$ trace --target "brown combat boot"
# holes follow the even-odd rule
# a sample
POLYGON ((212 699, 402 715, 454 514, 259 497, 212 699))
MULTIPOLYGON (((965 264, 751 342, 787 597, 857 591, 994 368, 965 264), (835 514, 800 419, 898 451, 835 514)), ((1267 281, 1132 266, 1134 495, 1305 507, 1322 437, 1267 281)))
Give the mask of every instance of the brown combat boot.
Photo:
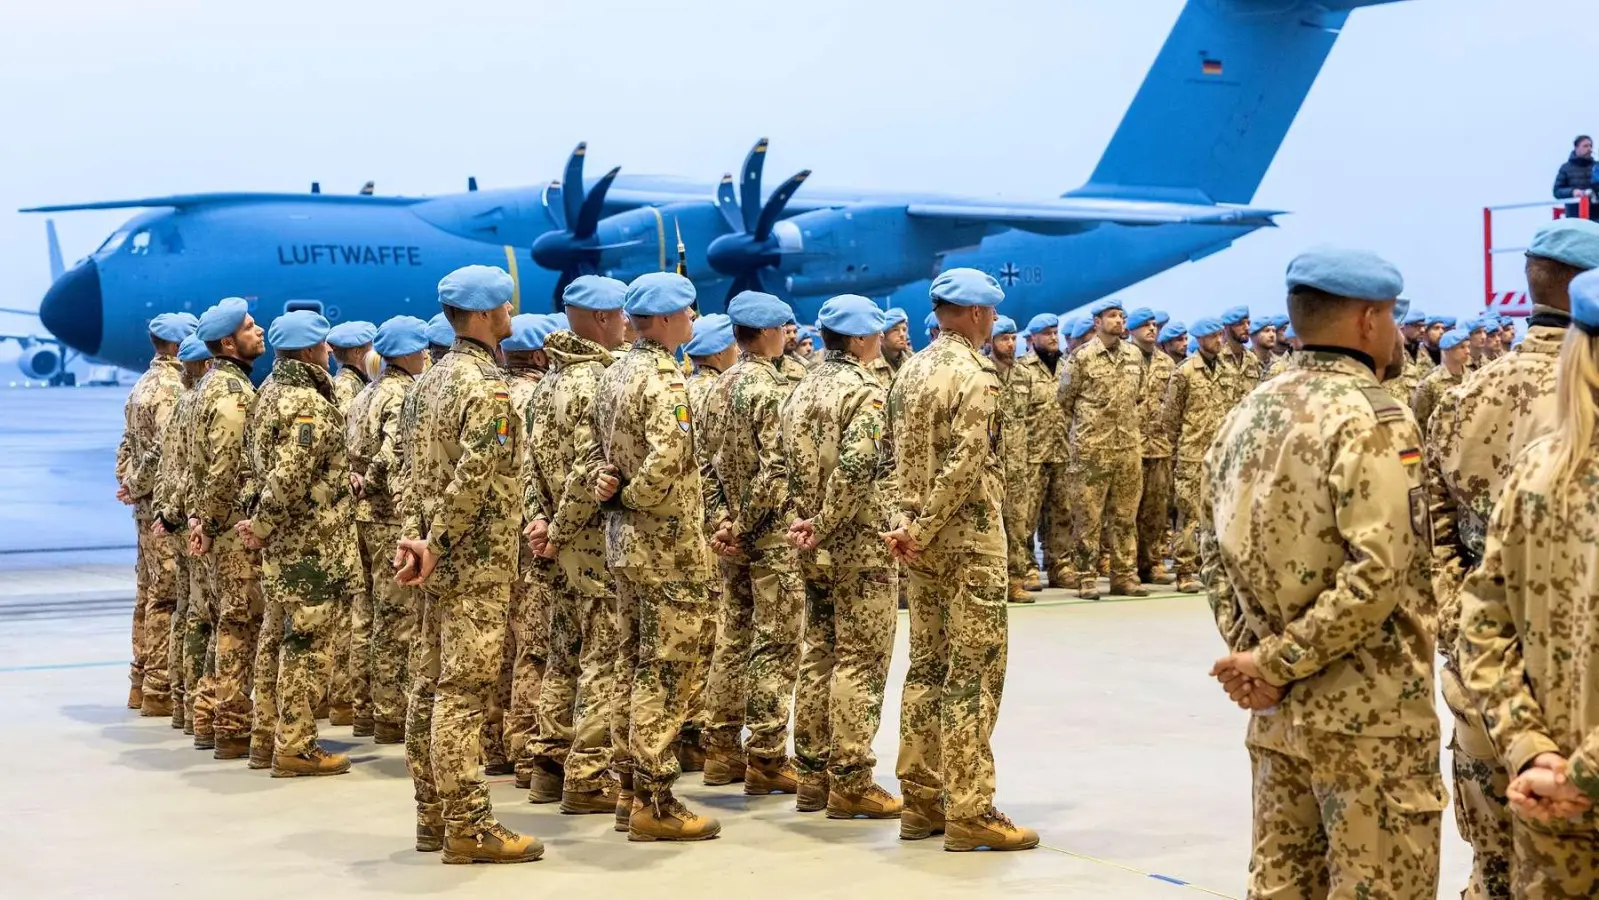
POLYGON ((1079 581, 1078 595, 1081 599, 1090 600, 1096 600, 1100 598, 1097 579, 1089 578, 1084 578, 1079 581))
POLYGON ((798 789, 798 774, 791 761, 785 757, 769 760, 749 756, 745 777, 744 791, 746 795, 760 796, 774 794, 796 794, 798 789))
POLYGON ((328 718, 330 714, 330 704, 325 700, 314 708, 314 718, 318 720, 323 720, 328 718))
POLYGON ((1191 574, 1184 575, 1180 573, 1178 576, 1178 581, 1176 589, 1179 593, 1190 594, 1195 594, 1200 593, 1203 589, 1203 585, 1191 574))
POLYGON ((901 840, 923 840, 933 835, 945 833, 946 824, 942 798, 924 799, 906 795, 902 807, 900 835, 901 840))
POLYGON ((1164 585, 1175 584, 1176 578, 1161 565, 1157 564, 1153 568, 1139 573, 1141 581, 1147 584, 1164 585))
POLYGON ((464 864, 481 863, 504 864, 536 861, 543 856, 544 845, 536 837, 520 835, 495 822, 485 830, 474 836, 445 836, 442 862, 446 864, 464 864))
POLYGON ((616 783, 608 780, 604 789, 589 791, 563 791, 559 809, 562 814, 573 815, 600 814, 614 814, 617 808, 619 792, 616 783))
POLYGON ((353 705, 346 703, 334 703, 329 705, 328 716, 330 726, 348 726, 353 725, 354 719, 353 705))
POLYGON ((874 782, 861 795, 847 796, 835 791, 829 793, 826 806, 826 816, 831 819, 886 819, 901 818, 904 808, 903 802, 874 782))
POLYGON ((796 811, 801 812, 813 812, 823 810, 827 806, 829 778, 825 772, 819 773, 804 773, 799 776, 796 803, 796 811))
POLYGON ((264 736, 258 735, 251 736, 247 766, 251 769, 256 770, 271 768, 274 754, 274 736, 269 733, 264 736))
POLYGON ((698 841, 716 837, 721 827, 717 820, 693 813, 667 790, 655 792, 640 792, 634 797, 629 823, 628 840, 635 842, 674 841, 698 841))
POLYGON ((140 685, 132 685, 129 691, 127 703, 127 709, 138 710, 142 708, 142 689, 140 685))
POLYGON ((531 774, 528 798, 528 802, 535 804, 557 803, 562 800, 564 777, 564 767, 548 759, 540 758, 535 760, 531 774))
POLYGON ((742 750, 713 748, 707 752, 703 772, 703 783, 708 786, 718 786, 744 781, 747 769, 746 759, 742 750))
POLYGON ((353 737, 371 737, 374 735, 375 725, 374 720, 368 716, 362 716, 356 718, 353 723, 352 730, 353 737))
POLYGON ((1148 589, 1144 588, 1140 583, 1132 581, 1113 581, 1110 585, 1108 593, 1112 596, 1141 597, 1147 597, 1149 593, 1148 589))
POLYGON ((703 771, 706 763, 706 752, 700 746, 697 740, 688 740, 680 739, 677 743, 675 748, 681 771, 686 773, 703 771))
POLYGON ((1069 569, 1062 567, 1058 567, 1049 573, 1049 586, 1057 588, 1066 589, 1078 583, 1075 573, 1069 569))
POLYGON ((195 730, 193 734, 193 747, 197 750, 212 750, 215 746, 214 732, 208 731, 195 730))
POLYGON ((250 741, 249 737, 230 737, 216 736, 214 740, 214 747, 213 758, 221 760, 229 760, 245 758, 249 755, 250 741))
POLYGON ((318 746, 305 754, 289 756, 274 754, 272 764, 272 777, 277 778, 305 776, 323 776, 344 774, 350 770, 350 760, 345 754, 330 754, 318 746))
POLYGON ((1030 604, 1035 602, 1034 598, 1025 588, 1022 581, 1018 579, 1013 579, 1009 582, 1008 591, 1008 602, 1015 604, 1030 604))
POLYGON ((1040 574, 1035 570, 1030 569, 1027 575, 1023 581, 1023 589, 1032 592, 1038 592, 1043 590, 1043 585, 1040 578, 1040 574))
POLYGON ((415 848, 417 852, 436 852, 442 850, 445 836, 445 827, 442 817, 440 804, 418 804, 417 815, 415 848))
POLYGON ((634 799, 633 776, 631 772, 619 774, 618 779, 618 789, 615 810, 614 831, 625 833, 629 831, 634 799))
POLYGON ((965 852, 980 849, 999 851, 1029 850, 1039 844, 1039 836, 1033 829, 1017 826, 1007 817, 991 807, 983 815, 972 818, 949 820, 944 840, 944 850, 954 852, 965 852))
POLYGON ((484 766, 484 774, 490 776, 496 776, 513 775, 515 771, 513 763, 501 759, 487 761, 484 766))
POLYGON ((373 738, 375 744, 399 744, 404 742, 404 726, 400 723, 375 721, 373 725, 373 738))
POLYGON ((153 698, 148 696, 141 696, 140 717, 171 717, 173 713, 173 707, 170 699, 153 698))

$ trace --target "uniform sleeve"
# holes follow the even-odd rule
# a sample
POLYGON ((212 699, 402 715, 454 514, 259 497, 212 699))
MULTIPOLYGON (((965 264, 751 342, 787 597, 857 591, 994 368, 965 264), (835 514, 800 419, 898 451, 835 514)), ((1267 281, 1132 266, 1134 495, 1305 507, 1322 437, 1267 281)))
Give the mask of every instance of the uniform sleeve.
POLYGON ((124 408, 124 431, 117 447, 114 468, 115 475, 120 485, 127 483, 132 464, 132 436, 134 432, 133 402, 131 394, 124 408))
POLYGON ((1519 773, 1540 753, 1561 751, 1549 734, 1544 713, 1529 684, 1513 604, 1518 602, 1507 593, 1503 565, 1503 542, 1508 529, 1524 527, 1520 513, 1522 502, 1513 485, 1507 485, 1505 500, 1496 509, 1487 537, 1483 562, 1468 574, 1459 594, 1460 616, 1460 663, 1463 683, 1483 712, 1488 732, 1511 773, 1519 773))
MULTIPOLYGON (((332 405, 302 409, 297 415, 283 420, 284 429, 271 436, 277 441, 270 454, 271 464, 260 474, 260 493, 251 521, 254 534, 263 540, 295 516, 307 514, 310 504, 310 488, 318 471, 327 466, 325 447, 330 440, 337 440, 337 426, 332 405)), ((268 429, 262 428, 257 438, 269 438, 268 429)))
POLYGON ((210 408, 210 414, 204 423, 203 439, 211 451, 200 481, 194 485, 194 510, 209 535, 215 536, 225 526, 241 495, 241 485, 254 481, 244 460, 244 432, 248 411, 243 393, 222 395, 210 408))
POLYGON ((989 391, 992 377, 964 377, 956 387, 957 391, 953 422, 948 425, 956 442, 944 459, 937 461, 937 468, 931 481, 925 502, 916 519, 908 524, 908 533, 915 544, 924 548, 933 536, 938 534, 958 508, 967 501, 977 486, 990 451, 989 420, 995 413, 998 396, 989 391))
POLYGON ((879 473, 881 456, 879 448, 884 430, 881 389, 864 387, 852 400, 855 410, 840 436, 838 461, 824 482, 821 508, 811 520, 816 539, 821 542, 839 525, 855 518, 874 494, 873 485, 879 473))
POLYGON ((1248 651, 1257 645, 1258 639, 1244 617, 1242 604, 1227 572, 1221 556, 1213 519, 1213 496, 1210 473, 1213 463, 1207 458, 1200 477, 1199 520, 1197 530, 1201 563, 1200 578, 1206 588, 1209 605, 1219 633, 1230 651, 1236 653, 1248 651))
POLYGON ((1437 395, 1431 382, 1425 380, 1418 384, 1412 394, 1411 403, 1412 411, 1423 434, 1427 433, 1428 426, 1436 406, 1437 395))
POLYGON ((366 468, 363 476, 366 496, 394 496, 394 476, 399 465, 400 449, 400 413, 402 402, 385 401, 381 396, 374 398, 373 406, 382 405, 376 412, 378 418, 372 434, 368 436, 366 468))
POLYGON ((128 483, 130 492, 136 499, 152 495, 161 457, 166 445, 164 440, 177 400, 177 394, 170 390, 161 390, 155 394, 152 407, 153 427, 152 436, 156 438, 152 447, 135 459, 130 460, 128 483))
POLYGON ((397 484, 391 484, 391 494, 396 500, 401 521, 401 540, 420 540, 426 537, 421 531, 422 515, 420 500, 414 489, 414 447, 420 419, 415 384, 400 403, 400 440, 397 445, 399 464, 397 484))
POLYGON ((696 419, 694 438, 701 479, 702 499, 705 510, 705 525, 707 532, 712 532, 721 522, 732 520, 732 513, 722 484, 715 468, 714 459, 719 449, 718 441, 725 435, 725 419, 722 393, 719 388, 721 376, 706 394, 704 415, 696 419))
POLYGON ((1075 352, 1066 357, 1065 365, 1061 366, 1061 375, 1057 393, 1057 398, 1065 417, 1068 429, 1073 424, 1076 403, 1081 391, 1083 376, 1079 366, 1080 355, 1075 352))
POLYGON ((458 442, 462 449, 450 479, 433 510, 426 539, 430 548, 440 556, 447 555, 458 537, 470 529, 488 499, 494 471, 514 469, 514 446, 500 438, 502 426, 509 433, 510 406, 508 399, 494 396, 487 382, 475 383, 463 404, 458 442))
POLYGON ((675 412, 675 406, 687 404, 686 391, 680 393, 664 390, 655 378, 651 377, 644 400, 647 418, 643 432, 646 450, 636 473, 621 489, 619 497, 623 506, 634 510, 651 511, 663 504, 690 465, 694 465, 692 442, 688 432, 679 426, 675 412))
POLYGON ((580 393, 571 399, 574 406, 573 463, 559 489, 551 515, 550 535, 552 541, 560 543, 563 537, 573 534, 590 522, 599 509, 590 489, 593 479, 593 470, 589 461, 591 456, 585 448, 598 445, 594 435, 592 414, 593 396, 592 390, 586 397, 580 393))
MULTIPOLYGON (((554 510, 546 509, 533 441, 536 404, 539 400, 539 391, 535 390, 518 418, 518 425, 522 433, 522 441, 518 449, 517 460, 519 478, 523 489, 522 504, 522 518, 525 523, 541 519, 549 520, 554 510)), ((582 416, 579 421, 587 422, 587 416, 582 416)))
POLYGON ((1444 478, 1445 463, 1452 456, 1456 433, 1459 394, 1454 389, 1445 392, 1433 410, 1425 444, 1425 477, 1433 531, 1432 558, 1432 585, 1438 605, 1438 648, 1451 663, 1457 659, 1457 645, 1461 618, 1460 597, 1461 584, 1468 567, 1463 545, 1458 536, 1458 505, 1444 478))
POLYGON ((1188 397, 1188 378, 1180 368, 1173 373, 1168 382, 1165 394, 1162 400, 1163 416, 1163 427, 1172 444, 1174 455, 1180 441, 1182 425, 1184 419, 1188 397))
POLYGON ((175 410, 163 430, 160 444, 161 450, 156 464, 152 492, 152 512, 155 517, 170 525, 180 520, 182 511, 179 503, 181 470, 184 456, 183 435, 180 430, 181 418, 175 410))
POLYGON ((1409 481, 1386 426, 1370 421, 1353 421, 1344 426, 1345 441, 1334 449, 1327 478, 1337 536, 1345 548, 1345 560, 1334 575, 1334 581, 1299 617, 1288 623, 1282 634, 1262 637, 1255 652, 1257 662, 1269 681, 1279 686, 1310 677, 1373 637, 1383 626, 1397 605, 1401 581, 1415 549, 1412 540, 1409 506, 1409 481))
POLYGON ((734 534, 740 534, 764 530, 788 507, 789 487, 786 459, 782 451, 780 414, 783 398, 780 388, 774 384, 763 388, 759 406, 755 409, 758 455, 756 472, 746 486, 740 507, 745 518, 735 523, 734 534))

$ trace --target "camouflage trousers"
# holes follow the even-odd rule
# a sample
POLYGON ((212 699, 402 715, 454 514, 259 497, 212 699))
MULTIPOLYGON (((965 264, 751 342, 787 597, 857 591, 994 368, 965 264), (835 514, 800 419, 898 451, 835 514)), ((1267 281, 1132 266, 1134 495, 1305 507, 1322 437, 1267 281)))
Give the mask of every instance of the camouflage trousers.
POLYGON ((991 805, 996 786, 991 738, 1001 703, 1007 660, 1008 636, 1007 589, 1004 559, 928 550, 904 567, 909 579, 910 660, 901 703, 900 744, 896 771, 905 795, 930 800, 944 793, 948 818, 957 819, 982 815, 991 805))
MULTIPOLYGON (((187 556, 188 588, 188 604, 183 623, 181 659, 184 671, 185 732, 190 734, 213 735, 214 699, 202 693, 201 686, 215 666, 215 646, 211 612, 214 602, 210 595, 210 583, 206 559, 187 556)), ((188 535, 182 534, 177 537, 186 544, 188 535)))
POLYGON ((617 669, 612 718, 612 768, 621 776, 632 772, 636 791, 669 790, 681 771, 673 748, 687 714, 695 682, 704 677, 705 658, 699 653, 705 620, 710 614, 705 581, 670 570, 634 568, 613 569, 616 585, 617 669))
POLYGON ((333 670, 333 632, 342 625, 344 604, 334 600, 311 602, 291 595, 267 599, 256 658, 254 724, 251 739, 252 747, 271 745, 278 756, 306 755, 317 746, 316 707, 328 690, 333 670))
POLYGON ((144 622, 149 596, 149 560, 152 537, 149 533, 150 523, 139 516, 135 515, 136 554, 134 563, 135 593, 130 632, 131 658, 129 672, 130 684, 136 688, 143 688, 146 643, 144 622))
POLYGON ((1137 519, 1143 479, 1141 461, 1135 452, 1096 457, 1085 455, 1074 457, 1071 473, 1078 492, 1073 508, 1073 530, 1076 540, 1076 570, 1080 582, 1097 578, 1102 529, 1108 526, 1111 557, 1109 574, 1113 584, 1137 581, 1137 519))
POLYGON ((603 554, 568 546, 561 547, 549 572, 548 654, 543 688, 538 698, 535 730, 517 763, 518 771, 531 773, 539 759, 565 767, 564 790, 577 793, 604 789, 611 761, 611 732, 616 696, 616 662, 615 593, 611 577, 605 568, 603 554))
POLYGON ((274 746, 278 715, 278 671, 284 628, 284 609, 281 601, 267 594, 253 661, 252 724, 250 739, 252 748, 262 752, 274 746))
MULTIPOLYGON (((708 663, 702 667, 705 676, 697 679, 692 687, 689 702, 689 711, 682 730, 681 740, 704 747, 705 741, 704 736, 709 727, 710 717, 708 684, 710 667, 708 663)), ((719 618, 714 611, 720 609, 726 588, 725 568, 719 560, 710 584, 707 603, 713 614, 707 617, 702 627, 700 643, 700 657, 706 660, 713 659, 719 618)))
POLYGON ((545 682, 550 639, 550 620, 551 566, 541 560, 532 564, 533 570, 513 583, 500 673, 487 718, 485 758, 492 762, 504 761, 515 762, 523 758, 528 744, 535 735, 539 699, 545 682))
POLYGON ((191 591, 190 561, 186 546, 186 535, 172 534, 163 538, 171 543, 175 569, 176 604, 173 609, 167 641, 167 652, 173 727, 182 729, 190 722, 189 707, 190 682, 185 653, 191 591))
POLYGON ((1142 460, 1143 484, 1137 514, 1137 570, 1142 575, 1164 564, 1168 548, 1167 534, 1170 522, 1170 507, 1172 500, 1173 467, 1171 457, 1147 458, 1142 460))
POLYGON ((445 594, 422 592, 419 634, 413 644, 410 663, 411 687, 405 735, 406 757, 420 814, 428 815, 439 808, 450 836, 473 837, 495 824, 488 788, 480 772, 482 726, 500 669, 510 597, 510 583, 462 577, 460 583, 471 586, 445 594))
POLYGON ((1451 743, 1455 818, 1458 832, 1473 848, 1472 876, 1463 896, 1469 900, 1510 900, 1514 881, 1513 818, 1506 795, 1510 776, 1498 756, 1481 717, 1452 668, 1446 666, 1439 677, 1443 696, 1455 720, 1451 743))
POLYGON ((1261 739, 1266 731, 1252 729, 1249 745, 1253 776, 1253 825, 1248 898, 1357 898, 1375 900, 1435 900, 1438 893, 1441 816, 1447 800, 1438 766, 1437 738, 1363 737, 1311 730, 1280 724, 1269 739, 1261 739))
POLYGON ((1019 465, 1006 467, 1002 513, 1007 537, 1007 572, 1011 580, 1025 580, 1029 574, 1036 569, 1036 559, 1033 551, 1034 529, 1029 526, 1029 521, 1036 522, 1036 514, 1030 497, 1031 481, 1029 467, 1019 465))
POLYGON ((373 613, 370 690, 372 719, 387 725, 401 726, 406 719, 409 687, 409 664, 411 649, 417 635, 420 599, 417 590, 399 585, 394 581, 392 561, 400 532, 398 525, 362 522, 358 525, 366 568, 372 573, 371 590, 373 613))
POLYGON ((797 555, 785 546, 756 551, 747 563, 731 562, 718 616, 717 640, 705 693, 710 720, 704 737, 706 748, 736 748, 742 724, 750 729, 745 753, 763 759, 784 759, 787 749, 805 603, 805 588, 799 573, 797 555))
POLYGON ((371 689, 374 617, 373 578, 386 578, 392 570, 393 544, 369 548, 365 543, 372 535, 370 529, 358 524, 354 532, 359 570, 348 604, 348 633, 347 660, 335 669, 334 687, 331 691, 333 702, 350 702, 355 723, 367 723, 373 720, 371 689), (388 564, 373 568, 370 559, 383 563, 384 557, 390 558, 388 564))
POLYGON ((208 620, 212 647, 208 654, 213 663, 200 683, 200 695, 212 712, 212 731, 217 738, 243 739, 248 737, 251 724, 250 682, 256 644, 264 608, 259 578, 260 566, 259 553, 244 548, 237 535, 230 530, 216 538, 205 558, 209 582, 208 620))
POLYGON ((1174 556, 1175 572, 1180 579, 1186 576, 1197 576, 1199 569, 1198 535, 1201 463, 1180 461, 1175 464, 1173 484, 1178 526, 1177 543, 1174 556))
POLYGON ((1590 828, 1552 831, 1517 818, 1514 823, 1513 833, 1515 868, 1515 897, 1533 900, 1589 900, 1599 895, 1599 834, 1590 828))
POLYGON ((1071 493, 1066 463, 1044 463, 1025 467, 1026 509, 1022 520, 1030 566, 1032 562, 1032 537, 1036 531, 1041 539, 1045 569, 1053 586, 1075 586, 1071 563, 1073 556, 1070 515, 1071 493))
POLYGON ((795 757, 799 772, 813 774, 828 773, 832 789, 845 796, 858 796, 871 786, 876 760, 871 746, 879 729, 896 622, 895 579, 891 569, 836 568, 807 562, 802 566, 806 595, 805 630, 795 700, 795 757))
POLYGON ((177 547, 169 536, 160 536, 149 532, 149 523, 140 522, 136 602, 133 639, 135 644, 130 681, 140 687, 144 697, 157 701, 169 701, 171 693, 171 669, 170 642, 174 609, 178 604, 177 547))

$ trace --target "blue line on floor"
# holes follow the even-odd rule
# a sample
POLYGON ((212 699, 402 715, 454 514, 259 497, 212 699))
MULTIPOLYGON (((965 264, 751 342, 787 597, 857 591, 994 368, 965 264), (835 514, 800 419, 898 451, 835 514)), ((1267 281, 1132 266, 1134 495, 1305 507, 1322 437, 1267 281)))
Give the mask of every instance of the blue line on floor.
POLYGON ((101 661, 49 664, 13 666, 0 667, 0 673, 91 668, 127 665, 128 661, 101 661))
POLYGON ((1189 886, 1188 882, 1173 877, 1157 874, 1150 873, 1147 877, 1180 886, 1189 886))

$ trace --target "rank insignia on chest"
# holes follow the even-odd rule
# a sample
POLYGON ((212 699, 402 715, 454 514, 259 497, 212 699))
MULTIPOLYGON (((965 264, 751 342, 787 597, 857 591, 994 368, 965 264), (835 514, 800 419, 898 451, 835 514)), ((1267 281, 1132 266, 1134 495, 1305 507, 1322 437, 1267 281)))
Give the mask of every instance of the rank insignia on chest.
POLYGON ((494 420, 495 438, 501 446, 506 445, 509 439, 509 421, 507 416, 499 416, 494 420))
POLYGON ((673 414, 679 428, 685 432, 689 431, 691 426, 691 414, 687 405, 679 404, 673 409, 673 414))

